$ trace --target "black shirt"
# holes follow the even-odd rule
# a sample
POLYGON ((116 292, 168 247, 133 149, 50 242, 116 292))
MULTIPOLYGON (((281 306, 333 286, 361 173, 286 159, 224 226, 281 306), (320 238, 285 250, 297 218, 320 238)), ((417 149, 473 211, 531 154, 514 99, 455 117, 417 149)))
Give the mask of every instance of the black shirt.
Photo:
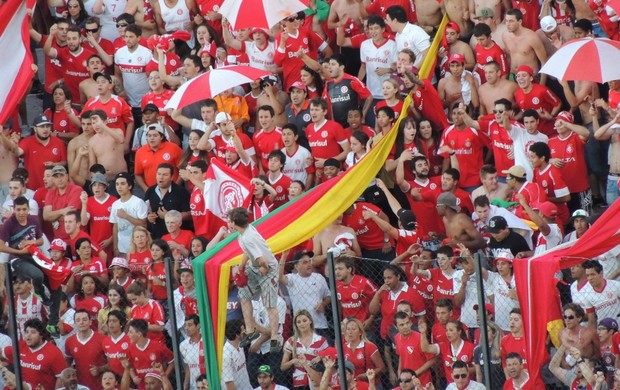
POLYGON ((531 249, 528 245, 525 239, 519 234, 511 230, 509 235, 503 240, 499 242, 492 237, 491 237, 488 245, 492 257, 497 256, 500 252, 505 251, 510 251, 515 257, 519 252, 530 251, 531 249))
MULTIPOLYGON (((151 212, 156 212, 161 207, 168 211, 172 210, 176 210, 180 212, 186 212, 190 211, 190 194, 186 189, 172 182, 171 186, 161 199, 157 190, 157 184, 148 188, 145 194, 144 199, 149 205, 151 212)), ((151 234, 153 239, 157 239, 168 233, 166 228, 164 219, 158 217, 155 223, 148 222, 147 225, 148 229, 151 234)), ((184 221, 182 227, 184 229, 191 229, 191 225, 184 221)))

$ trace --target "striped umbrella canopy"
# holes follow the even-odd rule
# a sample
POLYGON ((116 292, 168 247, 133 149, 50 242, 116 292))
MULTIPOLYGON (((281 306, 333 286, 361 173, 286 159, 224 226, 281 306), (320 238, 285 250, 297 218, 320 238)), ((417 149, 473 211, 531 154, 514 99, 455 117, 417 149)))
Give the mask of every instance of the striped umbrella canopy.
POLYGON ((309 0, 225 0, 218 11, 223 16, 228 20, 231 25, 233 30, 237 30, 247 28, 261 28, 270 29, 280 21, 308 8, 309 0))
POLYGON ((589 81, 603 83, 613 80, 620 80, 620 42, 604 38, 581 38, 572 40, 565 44, 545 63, 540 72, 555 77, 560 80, 565 81, 589 81))

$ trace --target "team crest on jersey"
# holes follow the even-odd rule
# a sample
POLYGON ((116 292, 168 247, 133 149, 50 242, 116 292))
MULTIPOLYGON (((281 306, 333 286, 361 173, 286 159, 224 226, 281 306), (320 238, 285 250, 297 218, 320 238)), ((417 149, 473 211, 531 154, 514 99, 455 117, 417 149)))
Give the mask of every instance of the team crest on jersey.
POLYGON ((170 160, 171 157, 169 153, 164 153, 162 157, 163 159, 167 161, 170 160))
POLYGON ((328 132, 325 130, 324 129, 321 133, 321 137, 326 138, 328 136, 328 132))
POLYGON ((543 187, 547 187, 548 185, 547 181, 546 180, 542 180, 542 183, 541 183, 543 187))
POLYGON ((434 291, 433 290, 433 286, 432 285, 428 285, 427 287, 427 291, 430 292, 434 291))
POLYGON ((74 349, 75 354, 76 353, 78 352, 78 348, 76 346, 74 349))
POLYGON ((156 355, 153 353, 152 352, 149 356, 149 358, 151 361, 155 361, 156 359, 156 355))
POLYGON ((460 197, 459 199, 458 197, 456 200, 457 205, 460 205, 461 201, 460 197))
POLYGON ((537 105, 538 103, 539 105, 540 100, 536 97, 535 96, 532 100, 532 103, 537 105))
POLYGON ((348 91, 348 87, 346 86, 342 86, 341 88, 341 92, 343 93, 347 93, 348 91))
POLYGON ((430 185, 430 189, 433 190, 437 188, 437 187, 436 183, 431 183, 430 185))
POLYGON ((138 58, 138 62, 143 62, 143 59, 140 55, 138 58))
POLYGON ((410 354, 412 354, 414 351, 413 347, 409 346, 407 348, 407 352, 410 354))
POLYGON ((273 58, 274 57, 274 53, 270 52, 267 54, 268 58, 273 58))
POLYGON ((612 299, 613 298, 613 294, 611 292, 607 292, 606 295, 608 299, 612 299))
POLYGON ((279 193, 283 191, 283 187, 282 186, 278 186, 276 189, 277 190, 275 191, 279 193))
POLYGON ((82 64, 83 67, 87 67, 87 61, 83 61, 82 64))
POLYGON ((493 61, 493 57, 492 56, 488 56, 486 59, 486 61, 487 63, 493 61))
POLYGON ((67 125, 67 121, 65 120, 61 120, 60 122, 60 126, 64 127, 65 126, 67 125))
POLYGON ((303 43, 307 45, 308 43, 308 38, 306 37, 304 37, 302 41, 303 43))
POLYGON ((219 5, 214 5, 213 7, 213 11, 217 12, 219 9, 219 5))
POLYGON ((304 114, 302 118, 304 122, 309 122, 311 119, 311 117, 309 113, 305 113, 307 114, 304 114))
POLYGON ((384 52, 384 56, 389 58, 390 52, 389 50, 385 50, 384 52))
POLYGON ((357 293, 353 293, 352 295, 352 299, 357 299, 359 298, 359 294, 357 293))
POLYGON ((58 155, 59 151, 58 152, 58 148, 53 148, 52 150, 52 154, 54 155, 58 155))
POLYGON ((421 97, 421 92, 418 90, 417 89, 415 93, 416 97, 421 97))
POLYGON ((463 355, 461 358, 461 359, 463 362, 467 362, 468 361, 468 357, 467 355, 463 355))
POLYGON ((470 146, 471 148, 471 141, 468 139, 467 141, 466 139, 465 146, 469 148, 470 146))
POLYGON ((364 356, 361 352, 357 354, 357 358, 358 360, 362 360, 364 357, 364 356))
POLYGON ((453 147, 455 145, 455 141, 453 140, 451 140, 450 143, 453 147))
POLYGON ((358 221, 358 222, 360 225, 364 225, 366 223, 364 219, 362 218, 361 217, 358 221))
POLYGON ((128 344, 127 342, 123 342, 121 345, 122 350, 123 349, 127 349, 128 348, 128 344))
POLYGON ((44 355, 42 354, 39 354, 39 356, 38 354, 36 358, 38 361, 42 361, 44 359, 44 355))
POLYGON ((111 109, 111 113, 112 115, 116 115, 117 113, 117 111, 115 107, 112 107, 111 109))
POLYGON ((201 198, 201 195, 200 194, 196 194, 194 198, 194 202, 196 203, 200 202, 201 198))
POLYGON ((572 145, 568 145, 566 149, 566 150, 568 153, 572 153, 573 151, 572 145))
POLYGON ((108 207, 107 209, 108 213, 111 212, 111 207, 108 207))
POLYGON ((178 15, 182 15, 183 14, 183 10, 182 9, 178 9, 177 12, 178 15))

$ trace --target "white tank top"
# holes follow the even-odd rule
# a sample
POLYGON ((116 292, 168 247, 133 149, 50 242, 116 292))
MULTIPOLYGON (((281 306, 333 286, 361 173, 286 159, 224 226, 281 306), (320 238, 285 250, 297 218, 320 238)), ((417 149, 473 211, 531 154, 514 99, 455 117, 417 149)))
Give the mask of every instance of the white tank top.
POLYGON ((186 0, 178 0, 175 6, 171 8, 166 5, 165 0, 158 0, 160 6, 161 12, 161 16, 165 24, 166 32, 183 31, 190 31, 185 28, 185 23, 190 22, 190 13, 185 1, 186 0))

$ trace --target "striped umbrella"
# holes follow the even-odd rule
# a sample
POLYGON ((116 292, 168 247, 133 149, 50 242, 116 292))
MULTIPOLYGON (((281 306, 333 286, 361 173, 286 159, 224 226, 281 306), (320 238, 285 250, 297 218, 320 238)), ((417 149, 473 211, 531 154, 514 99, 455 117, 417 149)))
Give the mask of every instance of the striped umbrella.
POLYGON ((581 38, 570 41, 562 46, 545 64, 540 71, 541 72, 563 81, 573 80, 576 81, 589 81, 601 83, 613 80, 620 80, 620 42, 604 38, 581 38))
POLYGON ((237 30, 247 28, 263 28, 270 29, 280 21, 308 8, 309 0, 225 0, 218 11, 223 16, 228 20, 231 25, 233 30, 237 30))

